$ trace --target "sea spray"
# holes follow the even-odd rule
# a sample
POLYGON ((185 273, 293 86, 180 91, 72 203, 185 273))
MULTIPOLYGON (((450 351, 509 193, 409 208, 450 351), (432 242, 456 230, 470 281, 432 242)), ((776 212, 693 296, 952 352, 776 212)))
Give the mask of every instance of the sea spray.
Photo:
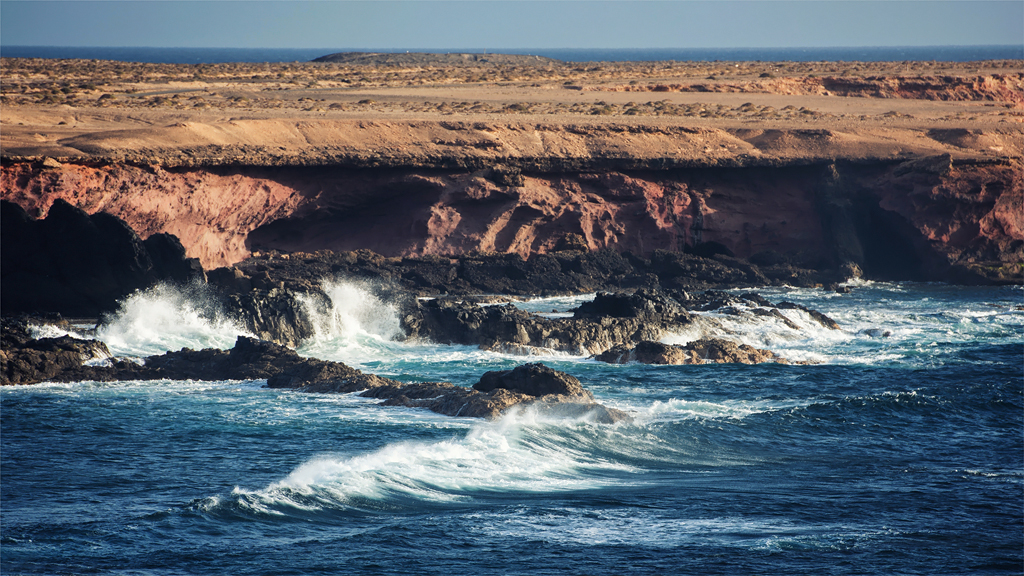
POLYGON ((359 364, 393 356, 392 351, 400 346, 397 341, 403 336, 397 305, 384 300, 370 283, 344 279, 324 280, 321 285, 322 295, 302 294, 296 296, 313 325, 315 334, 299 347, 299 353, 310 356, 355 364, 359 364))
POLYGON ((368 284, 350 280, 324 280, 320 286, 327 298, 326 302, 308 295, 299 296, 313 322, 315 340, 351 340, 363 335, 384 340, 393 340, 402 334, 396 305, 383 302, 368 284))
POLYGON ((195 349, 211 348, 230 349, 239 335, 250 335, 246 330, 226 315, 217 300, 205 285, 196 284, 184 286, 161 283, 143 291, 138 291, 120 302, 118 310, 104 318, 95 333, 115 355, 147 356, 187 347, 195 349))

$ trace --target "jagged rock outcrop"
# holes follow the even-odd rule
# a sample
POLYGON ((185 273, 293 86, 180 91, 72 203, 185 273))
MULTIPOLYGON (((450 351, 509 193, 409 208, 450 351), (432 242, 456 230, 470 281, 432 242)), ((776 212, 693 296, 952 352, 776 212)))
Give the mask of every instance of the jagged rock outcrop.
POLYGON ((54 202, 45 219, 36 220, 15 203, 0 200, 0 274, 3 278, 3 289, 0 293, 0 305, 5 313, 34 312, 55 312, 74 317, 96 317, 101 313, 115 309, 117 300, 161 280, 186 283, 202 276, 203 272, 197 261, 186 258, 184 249, 174 236, 156 233, 144 241, 123 221, 102 211, 91 215, 59 199, 54 202))
POLYGON ((447 382, 405 383, 359 371, 342 363, 302 357, 292 350, 277 344, 240 336, 231 350, 181 350, 145 358, 142 364, 121 359, 112 359, 105 365, 84 365, 87 360, 109 358, 110 354, 102 342, 67 337, 32 340, 24 322, 5 319, 3 325, 3 348, 0 352, 0 385, 31 384, 46 381, 186 380, 267 379, 267 387, 291 389, 309 393, 355 393, 383 400, 382 405, 426 408, 438 413, 452 416, 496 418, 516 406, 534 406, 543 411, 558 415, 587 417, 597 422, 611 423, 630 418, 627 413, 594 403, 592 395, 573 377, 538 364, 527 365, 502 374, 487 373, 474 388, 459 387, 447 382))
POLYGON ((499 389, 503 389, 538 397, 552 395, 572 396, 590 400, 594 399, 592 394, 584 389, 579 380, 572 376, 552 369, 540 363, 530 363, 518 367, 512 370, 486 372, 472 388, 487 393, 499 389))
POLYGON ((723 363, 757 364, 767 362, 786 364, 791 363, 771 351, 716 338, 703 338, 685 345, 672 345, 649 341, 644 341, 633 346, 619 345, 593 357, 595 359, 606 363, 621 364, 632 362, 665 365, 723 363))
POLYGON ((654 323, 673 323, 684 324, 690 321, 689 313, 677 301, 660 292, 641 289, 631 294, 598 293, 592 301, 583 303, 574 310, 574 319, 629 318, 634 318, 654 323))
POLYGON ((387 385, 369 390, 364 395, 386 399, 383 405, 427 408, 447 415, 493 418, 516 406, 534 408, 545 414, 566 417, 585 417, 599 423, 613 423, 631 418, 627 413, 594 402, 593 395, 583 387, 576 378, 538 363, 521 365, 513 370, 488 372, 471 389, 455 387, 449 384, 414 384, 395 387, 387 385))
POLYGON ((82 366, 85 361, 108 359, 111 355, 105 344, 95 340, 82 340, 68 336, 34 339, 24 318, 4 317, 0 322, 0 385, 9 385, 32 384, 52 379, 65 372, 75 370, 82 366))
POLYGON ((224 306, 230 315, 238 320, 251 333, 259 338, 292 347, 296 347, 303 341, 313 336, 315 332, 312 320, 303 304, 299 298, 302 294, 275 288, 268 290, 255 288, 247 291, 229 293, 224 296, 224 306))
POLYGON ((512 305, 481 306, 467 301, 443 298, 416 303, 416 308, 409 311, 403 319, 403 327, 411 338, 424 337, 438 343, 478 345, 482 348, 513 353, 527 353, 538 348, 582 354, 598 353, 618 344, 658 339, 668 331, 686 326, 691 320, 690 316, 670 298, 655 292, 638 291, 634 294, 602 294, 597 305, 575 313, 573 318, 549 319, 525 312, 512 305))
MULTIPOLYGON (((530 354, 542 349, 582 354, 599 354, 610 349, 620 355, 643 342, 655 341, 670 333, 677 333, 693 326, 704 332, 718 333, 725 332, 717 321, 690 313, 714 311, 737 316, 746 315, 756 321, 762 318, 777 320, 793 330, 802 330, 801 326, 783 314, 780 310, 795 309, 806 313, 810 320, 830 329, 839 329, 839 325, 827 315, 794 303, 784 302, 774 305, 756 293, 737 295, 719 291, 709 291, 692 295, 684 291, 641 290, 630 293, 598 293, 593 301, 583 304, 574 311, 572 318, 547 318, 526 312, 511 305, 482 305, 458 298, 440 298, 417 302, 407 309, 402 324, 410 338, 422 337, 438 343, 476 345, 485 349, 517 354, 530 354)), ((719 357, 719 350, 737 357, 738 351, 721 348, 730 346, 725 341, 717 349, 697 351, 703 357, 719 357)))

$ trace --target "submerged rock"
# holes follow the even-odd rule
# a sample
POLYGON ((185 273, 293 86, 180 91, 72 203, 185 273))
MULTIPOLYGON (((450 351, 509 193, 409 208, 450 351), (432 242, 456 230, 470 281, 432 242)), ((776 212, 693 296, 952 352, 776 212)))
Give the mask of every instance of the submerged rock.
POLYGON ((815 310, 810 309, 804 306, 790 302, 781 302, 775 306, 780 309, 793 309, 800 310, 806 313, 817 322, 826 328, 833 330, 839 330, 840 328, 839 324, 831 318, 824 314, 815 310))

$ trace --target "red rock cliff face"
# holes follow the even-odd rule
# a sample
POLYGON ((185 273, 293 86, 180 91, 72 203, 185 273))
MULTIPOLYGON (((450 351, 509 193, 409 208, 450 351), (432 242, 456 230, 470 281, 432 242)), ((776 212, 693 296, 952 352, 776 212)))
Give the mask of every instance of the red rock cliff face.
POLYGON ((930 258, 938 263, 1020 262, 1024 237, 1024 216, 1020 167, 1011 163, 955 166, 948 157, 910 162, 832 167, 823 165, 768 168, 703 168, 628 172, 604 171, 520 175, 499 170, 466 171, 417 169, 261 168, 160 169, 130 166, 69 164, 46 169, 31 163, 8 163, 2 169, 3 199, 15 201, 31 213, 43 215, 57 197, 91 212, 106 211, 126 220, 141 236, 170 231, 207 269, 240 261, 254 250, 312 251, 370 249, 387 256, 459 254, 474 250, 534 254, 552 250, 569 234, 581 235, 589 247, 646 254, 658 249, 680 250, 704 242, 718 242, 741 258, 768 251, 794 255, 809 264, 836 264, 850 259, 870 270, 873 260, 886 256, 886 243, 899 242, 909 258, 930 258))

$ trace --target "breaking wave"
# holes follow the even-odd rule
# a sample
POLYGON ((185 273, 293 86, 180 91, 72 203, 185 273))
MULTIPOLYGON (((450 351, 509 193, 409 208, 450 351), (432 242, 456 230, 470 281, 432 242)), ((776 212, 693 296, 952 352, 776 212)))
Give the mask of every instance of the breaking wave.
POLYGON ((227 349, 233 347, 239 335, 252 336, 242 326, 227 316, 205 286, 197 285, 182 287, 166 284, 158 284, 152 288, 134 293, 121 302, 117 311, 104 319, 96 329, 96 336, 105 343, 113 354, 121 356, 149 356, 187 347, 195 349, 212 348, 227 349))

